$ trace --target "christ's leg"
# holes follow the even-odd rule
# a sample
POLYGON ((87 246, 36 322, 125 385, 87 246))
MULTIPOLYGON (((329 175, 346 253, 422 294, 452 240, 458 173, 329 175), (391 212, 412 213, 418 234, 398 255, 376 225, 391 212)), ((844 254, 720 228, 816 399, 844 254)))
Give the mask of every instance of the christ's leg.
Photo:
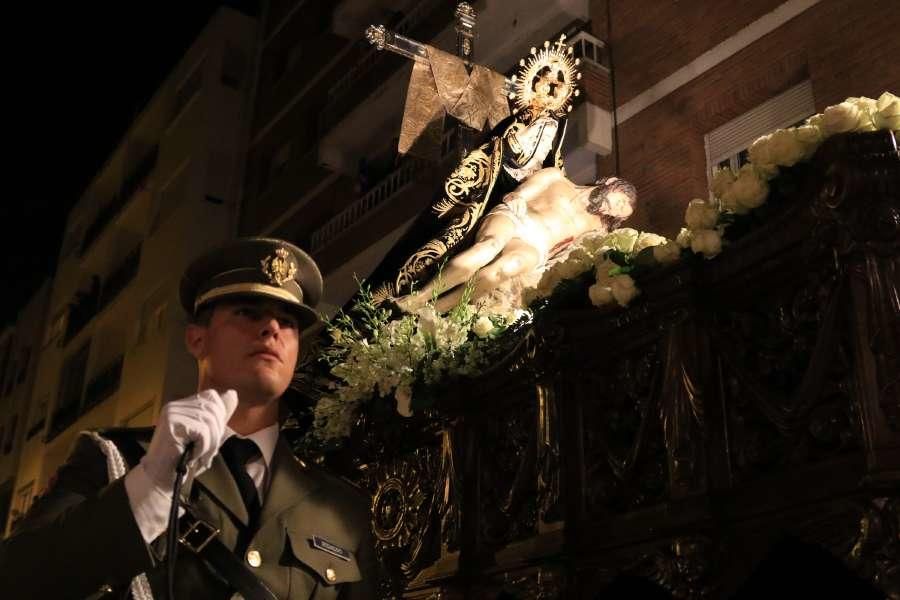
POLYGON ((432 297, 458 286, 472 278, 478 270, 492 261, 503 249, 515 232, 515 224, 505 216, 488 214, 479 227, 475 241, 471 247, 450 259, 439 274, 433 278, 414 294, 410 294, 399 299, 397 303, 403 311, 411 312, 423 307, 432 297))
MULTIPOLYGON (((475 300, 490 292, 508 280, 531 271, 538 267, 540 263, 540 253, 531 245, 518 238, 513 238, 506 245, 499 257, 490 264, 479 270, 475 276, 474 287, 471 299, 475 300)), ((440 313, 448 311, 461 301, 464 288, 460 287, 450 293, 440 297, 435 304, 436 310, 440 313)))

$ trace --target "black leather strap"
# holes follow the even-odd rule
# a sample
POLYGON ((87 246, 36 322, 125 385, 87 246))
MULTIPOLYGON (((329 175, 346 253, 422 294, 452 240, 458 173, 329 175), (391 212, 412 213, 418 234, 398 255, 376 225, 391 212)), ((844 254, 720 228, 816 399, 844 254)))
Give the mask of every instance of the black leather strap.
POLYGON ((186 511, 179 521, 179 529, 181 533, 179 537, 182 547, 195 553, 212 571, 229 584, 247 600, 278 600, 277 596, 252 572, 245 566, 241 557, 237 556, 218 539, 218 531, 203 521, 196 518, 186 511))

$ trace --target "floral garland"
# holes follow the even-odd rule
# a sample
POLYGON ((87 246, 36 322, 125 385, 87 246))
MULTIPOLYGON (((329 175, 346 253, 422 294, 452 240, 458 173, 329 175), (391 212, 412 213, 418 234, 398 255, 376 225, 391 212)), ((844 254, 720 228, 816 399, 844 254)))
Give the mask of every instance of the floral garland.
POLYGON ((577 241, 561 259, 551 261, 538 282, 537 286, 523 290, 521 300, 523 306, 534 306, 537 301, 551 297, 561 282, 579 277, 593 270, 594 279, 587 292, 591 302, 596 307, 615 304, 625 307, 640 293, 631 274, 638 271, 678 261, 682 249, 674 242, 662 236, 629 228, 619 228, 607 234, 590 233, 577 241))
POLYGON ((900 131, 900 98, 889 92, 884 92, 877 100, 865 97, 852 97, 807 119, 803 125, 777 130, 754 141, 748 149, 749 161, 736 172, 729 168, 718 169, 712 179, 711 200, 695 199, 690 201, 685 213, 685 226, 675 240, 680 246, 710 259, 721 252, 724 233, 738 215, 744 215, 763 206, 769 197, 771 181, 785 168, 808 161, 825 140, 835 134, 850 132, 865 132, 886 129, 900 131))

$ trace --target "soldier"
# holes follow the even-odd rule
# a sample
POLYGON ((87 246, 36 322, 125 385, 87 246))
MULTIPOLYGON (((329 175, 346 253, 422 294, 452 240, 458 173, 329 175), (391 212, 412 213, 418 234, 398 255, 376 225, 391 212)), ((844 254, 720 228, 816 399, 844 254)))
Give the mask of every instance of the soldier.
POLYGON ((279 402, 293 375, 298 355, 300 330, 317 319, 313 310, 322 294, 322 278, 313 260, 297 247, 277 239, 237 239, 199 258, 187 270, 181 282, 181 302, 190 316, 185 335, 186 346, 198 364, 198 393, 163 405, 155 429, 125 429, 82 433, 54 483, 0 549, 0 595, 7 598, 136 598, 167 598, 166 531, 180 456, 193 444, 180 501, 174 588, 175 596, 183 600, 214 598, 277 599, 374 598, 377 568, 371 540, 368 507, 363 496, 347 483, 297 459, 279 432, 279 402))

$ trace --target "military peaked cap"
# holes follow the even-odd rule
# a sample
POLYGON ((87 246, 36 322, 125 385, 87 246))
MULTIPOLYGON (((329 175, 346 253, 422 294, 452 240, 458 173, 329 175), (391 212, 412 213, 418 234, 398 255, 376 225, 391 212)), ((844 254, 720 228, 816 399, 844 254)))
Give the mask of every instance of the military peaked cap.
POLYGON ((318 317, 314 310, 321 298, 323 283, 319 269, 311 257, 293 244, 275 238, 238 238, 204 254, 191 263, 183 275, 180 286, 180 296, 182 307, 192 316, 202 307, 210 302, 231 297, 256 297, 269 298, 281 301, 299 316, 301 328, 317 322, 318 317))

